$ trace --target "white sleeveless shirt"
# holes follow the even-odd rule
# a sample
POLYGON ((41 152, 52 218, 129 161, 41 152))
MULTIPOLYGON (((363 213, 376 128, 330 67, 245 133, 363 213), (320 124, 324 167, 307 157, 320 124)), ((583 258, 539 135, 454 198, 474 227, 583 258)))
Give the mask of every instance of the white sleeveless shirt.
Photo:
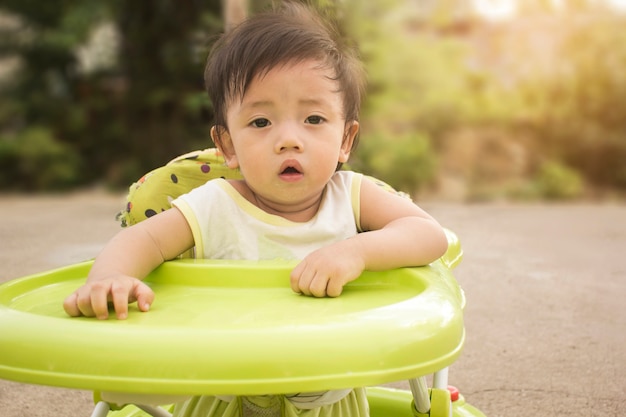
POLYGON ((172 205, 176 207, 182 212, 190 226, 194 237, 196 258, 217 259, 268 260, 276 259, 289 260, 299 260, 318 248, 352 237, 360 231, 360 190, 362 175, 349 171, 337 171, 326 187, 318 213, 308 222, 293 222, 282 217, 265 212, 247 200, 227 181, 223 179, 212 180, 173 201, 172 205))

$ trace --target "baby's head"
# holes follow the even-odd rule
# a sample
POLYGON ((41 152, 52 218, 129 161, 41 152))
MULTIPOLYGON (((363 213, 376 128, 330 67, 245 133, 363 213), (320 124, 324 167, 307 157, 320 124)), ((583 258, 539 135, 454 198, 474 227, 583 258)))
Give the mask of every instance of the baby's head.
MULTIPOLYGON (((205 83, 214 109, 217 140, 223 129, 228 130, 226 116, 229 104, 234 100, 241 100, 253 80, 280 66, 297 63, 307 60, 318 61, 332 71, 343 98, 343 114, 346 124, 358 120, 365 82, 364 71, 355 51, 343 42, 337 29, 307 7, 297 3, 287 3, 278 10, 255 15, 234 28, 217 41, 209 57, 204 73, 205 83)), ((352 148, 356 146, 357 141, 355 138, 352 148)))

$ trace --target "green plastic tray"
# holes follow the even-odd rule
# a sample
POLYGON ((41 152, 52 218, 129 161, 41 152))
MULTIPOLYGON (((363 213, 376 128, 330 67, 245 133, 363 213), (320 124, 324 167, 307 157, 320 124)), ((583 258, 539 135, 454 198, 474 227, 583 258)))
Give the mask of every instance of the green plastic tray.
MULTIPOLYGON (((379 273, 368 272, 347 286, 339 298, 311 298, 293 293, 289 286, 289 273, 294 263, 191 260, 178 260, 165 263, 146 279, 157 295, 150 312, 141 314, 133 305, 126 321, 67 317, 62 308, 62 300, 85 281, 91 261, 15 280, 0 285, 0 378, 29 383, 102 391, 180 395, 221 394, 250 395, 331 389, 380 384, 428 374, 450 365, 459 354, 464 340, 462 312, 464 297, 449 269, 453 263, 444 259, 426 267, 401 269, 379 273)), ((451 254, 451 259, 458 261, 460 254, 451 254)))

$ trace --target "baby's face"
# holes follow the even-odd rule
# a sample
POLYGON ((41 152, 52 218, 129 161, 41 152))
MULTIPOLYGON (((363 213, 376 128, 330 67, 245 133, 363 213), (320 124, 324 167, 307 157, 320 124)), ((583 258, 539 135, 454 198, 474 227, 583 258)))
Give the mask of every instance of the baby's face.
POLYGON ((254 78, 242 100, 232 100, 227 111, 228 132, 224 136, 226 149, 232 143, 228 165, 240 168, 248 186, 265 204, 278 212, 282 210, 296 210, 318 201, 325 186, 334 172, 338 162, 346 162, 355 136, 358 130, 358 122, 346 123, 343 113, 343 98, 332 70, 313 60, 276 67, 263 76, 254 78))

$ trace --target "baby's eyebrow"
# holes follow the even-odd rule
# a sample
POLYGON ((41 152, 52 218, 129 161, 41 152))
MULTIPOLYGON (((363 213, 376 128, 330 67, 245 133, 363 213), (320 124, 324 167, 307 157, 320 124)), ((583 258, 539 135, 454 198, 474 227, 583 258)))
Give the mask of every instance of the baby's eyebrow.
POLYGON ((257 100, 259 101, 245 102, 243 103, 242 108, 245 109, 253 109, 263 107, 271 106, 273 105, 272 101, 268 100, 257 100))
MULTIPOLYGON (((270 100, 255 100, 257 101, 244 102, 242 106, 243 111, 248 109, 253 110, 257 108, 269 107, 274 106, 274 102, 270 100)), ((330 105, 329 101, 321 98, 307 98, 298 100, 299 105, 312 106, 328 106, 330 105)))
POLYGON ((301 104, 308 105, 320 106, 318 105, 328 105, 328 101, 327 100, 311 98, 312 99, 303 99, 299 100, 300 105, 301 104))

